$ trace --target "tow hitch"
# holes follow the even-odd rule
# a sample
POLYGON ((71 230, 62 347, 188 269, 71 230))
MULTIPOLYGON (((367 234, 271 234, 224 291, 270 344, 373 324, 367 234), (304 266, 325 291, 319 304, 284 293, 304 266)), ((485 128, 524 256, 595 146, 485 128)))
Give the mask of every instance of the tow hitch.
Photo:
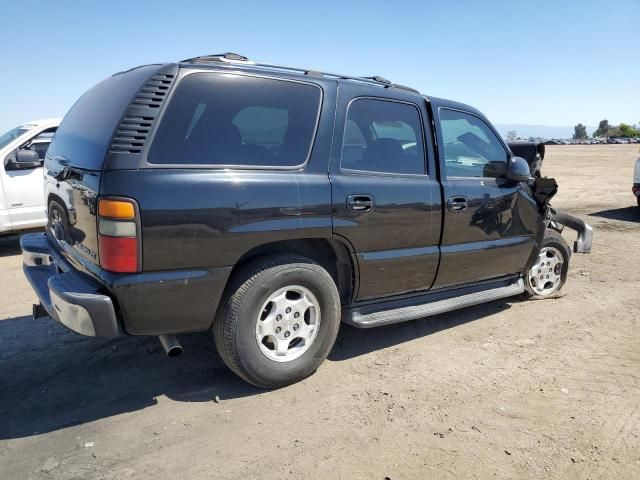
POLYGON ((574 252, 579 253, 591 253, 593 233, 592 227, 581 219, 575 216, 559 210, 553 210, 552 212, 551 221, 565 226, 576 231, 578 235, 573 248, 574 252))

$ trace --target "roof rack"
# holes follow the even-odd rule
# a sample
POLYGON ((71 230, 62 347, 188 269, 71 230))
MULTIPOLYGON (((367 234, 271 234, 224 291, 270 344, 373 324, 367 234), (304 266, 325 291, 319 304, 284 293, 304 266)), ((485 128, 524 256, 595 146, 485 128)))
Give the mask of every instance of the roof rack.
POLYGON ((235 63, 249 65, 277 71, 286 71, 316 77, 328 77, 349 80, 381 86, 385 88, 395 88, 419 94, 419 91, 410 87, 393 83, 389 80, 381 76, 361 77, 332 73, 279 65, 253 62, 245 56, 230 52, 225 52, 227 53, 199 56, 181 61, 180 63, 190 63, 194 64, 207 63, 235 63))
POLYGON ((183 60, 179 63, 201 63, 224 62, 222 63, 238 62, 250 64, 255 64, 246 57, 235 53, 229 52, 225 52, 227 53, 199 56, 183 60))

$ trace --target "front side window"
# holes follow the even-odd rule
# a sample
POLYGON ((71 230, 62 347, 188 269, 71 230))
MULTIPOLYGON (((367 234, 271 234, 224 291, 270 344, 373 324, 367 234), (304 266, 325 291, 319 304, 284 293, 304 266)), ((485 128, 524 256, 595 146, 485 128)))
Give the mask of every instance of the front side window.
POLYGON ((349 106, 343 139, 341 162, 341 168, 352 170, 387 173, 408 174, 425 174, 424 145, 419 111, 414 105, 390 101, 366 98, 354 100, 349 106))
POLYGON ((497 178, 505 175, 509 154, 497 136, 485 121, 474 115, 464 112, 440 108, 439 113, 443 142, 443 149, 446 173, 450 177, 490 177, 497 178))
POLYGON ((47 151, 57 128, 52 128, 44 131, 39 134, 29 142, 28 147, 29 149, 37 152, 39 157, 41 161, 44 161, 47 151))
POLYGON ((6 146, 13 141, 28 131, 28 128, 22 127, 17 127, 1 135, 0 136, 0 150, 6 146))
POLYGON ((308 84, 231 74, 196 73, 187 76, 181 81, 164 114, 150 150, 147 161, 152 164, 226 165, 269 167, 296 167, 306 162, 313 141, 321 99, 320 88, 308 84))

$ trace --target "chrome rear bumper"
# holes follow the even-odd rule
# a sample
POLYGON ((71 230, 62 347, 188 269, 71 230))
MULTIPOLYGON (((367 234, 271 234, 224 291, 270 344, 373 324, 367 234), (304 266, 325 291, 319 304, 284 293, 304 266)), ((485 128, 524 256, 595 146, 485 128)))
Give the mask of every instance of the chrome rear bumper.
POLYGON ((21 246, 23 253, 23 271, 39 299, 40 303, 50 317, 74 331, 85 336, 106 337, 115 337, 122 334, 111 298, 103 292, 103 288, 86 275, 74 269, 55 249, 44 234, 28 234, 21 237, 21 246))

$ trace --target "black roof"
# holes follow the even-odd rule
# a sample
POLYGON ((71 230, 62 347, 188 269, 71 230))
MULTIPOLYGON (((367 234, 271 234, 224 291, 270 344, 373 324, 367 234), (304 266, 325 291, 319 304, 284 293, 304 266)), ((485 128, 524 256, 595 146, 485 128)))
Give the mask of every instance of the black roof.
POLYGON ((432 104, 434 108, 445 107, 455 109, 459 109, 473 113, 481 117, 486 118, 481 112, 467 104, 435 97, 423 95, 416 89, 395 83, 381 76, 362 77, 325 72, 315 70, 253 62, 246 57, 235 53, 227 52, 228 53, 199 56, 183 60, 178 63, 182 66, 233 66, 252 71, 275 72, 321 78, 333 79, 341 81, 356 82, 392 89, 397 89, 419 95, 432 104))
POLYGON ((412 93, 421 94, 418 90, 402 85, 396 84, 383 77, 375 75, 370 77, 361 77, 339 74, 324 72, 308 69, 261 63, 253 62, 246 57, 235 53, 228 52, 221 54, 207 55, 195 57, 181 61, 180 64, 197 65, 228 65, 241 66, 248 69, 254 70, 271 71, 269 72, 278 71, 309 76, 329 78, 359 82, 376 85, 386 88, 394 88, 404 90, 412 93))
POLYGON ((432 104, 433 108, 444 107, 456 110, 461 110, 472 113, 483 118, 487 118, 480 111, 470 105, 455 101, 430 96, 426 99, 432 104))

